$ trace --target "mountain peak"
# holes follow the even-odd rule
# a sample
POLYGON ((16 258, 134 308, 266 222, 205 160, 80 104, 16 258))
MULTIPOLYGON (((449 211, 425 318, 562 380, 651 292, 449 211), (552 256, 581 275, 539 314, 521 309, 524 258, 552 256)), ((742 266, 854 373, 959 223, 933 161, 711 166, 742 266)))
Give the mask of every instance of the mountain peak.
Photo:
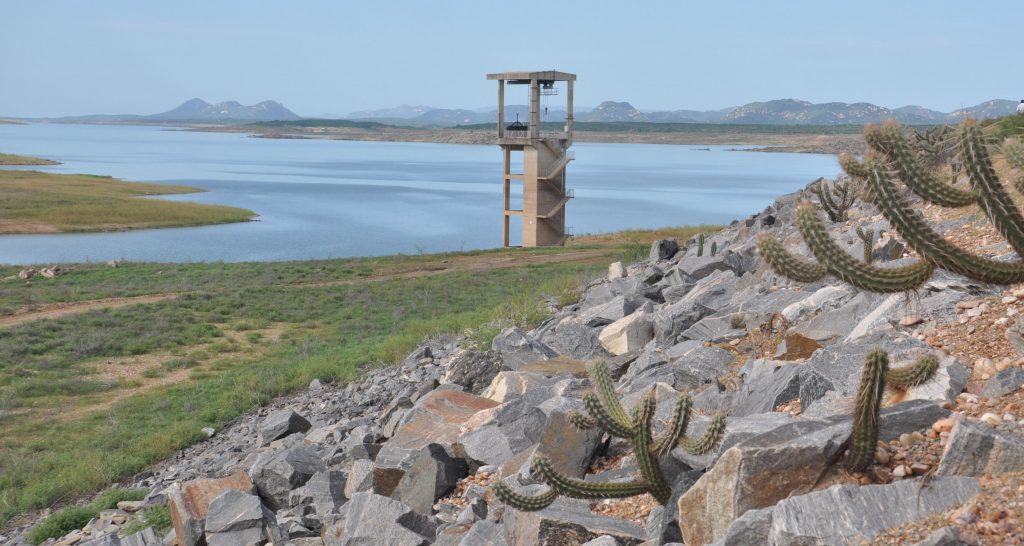
POLYGON ((146 117, 156 120, 179 121, 260 121, 291 120, 300 119, 300 117, 276 101, 266 100, 252 106, 246 106, 236 101, 232 100, 211 104, 199 98, 194 98, 187 101, 176 108, 169 111, 146 117))

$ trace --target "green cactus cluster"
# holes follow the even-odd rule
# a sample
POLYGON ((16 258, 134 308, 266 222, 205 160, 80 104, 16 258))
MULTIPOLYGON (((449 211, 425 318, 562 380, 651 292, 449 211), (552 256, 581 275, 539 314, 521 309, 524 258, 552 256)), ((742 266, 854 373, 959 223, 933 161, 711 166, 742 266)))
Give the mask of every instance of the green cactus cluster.
POLYGON ((935 126, 922 131, 914 130, 914 146, 920 159, 927 167, 935 169, 949 162, 955 151, 954 140, 954 130, 948 126, 935 126))
POLYGON ((957 149, 971 188, 959 188, 947 183, 937 171, 926 167, 912 150, 903 132, 894 124, 868 127, 864 136, 872 151, 862 163, 846 156, 839 161, 849 175, 864 180, 867 199, 876 207, 921 259, 913 264, 894 268, 880 268, 853 258, 832 241, 814 209, 806 205, 798 207, 797 218, 801 233, 817 262, 794 257, 777 241, 765 236, 758 242, 762 255, 777 272, 798 281, 811 282, 830 274, 861 289, 873 292, 898 292, 916 289, 926 282, 936 268, 942 268, 980 282, 1008 285, 1024 282, 1024 261, 999 261, 972 254, 951 243, 930 227, 915 207, 908 202, 897 186, 897 179, 925 201, 945 207, 960 207, 977 204, 1018 255, 1024 255, 1024 219, 996 174, 992 158, 979 125, 968 119, 956 131, 958 140, 957 149))
POLYGON ((855 230, 857 235, 863 242, 863 260, 865 263, 870 265, 873 261, 874 230, 870 228, 863 229, 858 225, 855 230))
POLYGON ((889 355, 883 350, 877 349, 868 353, 857 393, 847 466, 851 471, 862 471, 873 462, 879 433, 879 418, 883 394, 887 388, 895 390, 902 390, 925 383, 933 377, 938 368, 938 360, 932 356, 923 357, 903 368, 889 369, 889 355))
POLYGON ((705 235, 702 233, 698 235, 698 239, 697 256, 699 257, 703 256, 705 241, 705 235))
POLYGON ((812 186, 812 191, 817 195, 819 202, 832 222, 845 222, 848 218, 848 212, 850 207, 854 204, 856 191, 851 191, 851 185, 850 181, 841 182, 835 182, 827 186, 825 179, 820 179, 812 186))
POLYGON ((713 257, 716 255, 717 251, 717 242, 713 241, 710 248, 710 256, 713 257))
POLYGON ((641 477, 635 480, 621 483, 601 483, 589 482, 563 475, 553 468, 548 458, 542 455, 535 456, 531 468, 550 488, 539 495, 523 495, 501 481, 492 487, 493 494, 505 504, 522 511, 537 511, 549 506, 560 495, 583 499, 621 498, 649 493, 662 505, 668 504, 671 494, 671 487, 661 471, 658 460, 678 445, 695 455, 709 452, 721 438, 725 429, 725 417, 721 415, 714 417, 702 436, 694 438, 686 436, 691 414, 692 400, 688 395, 681 396, 675 406, 672 418, 666 429, 656 436, 651 432, 656 406, 653 391, 644 397, 629 417, 615 395, 614 384, 603 362, 597 361, 588 369, 596 389, 584 396, 584 405, 589 415, 574 413, 569 416, 570 421, 579 428, 599 427, 612 436, 631 440, 641 477))

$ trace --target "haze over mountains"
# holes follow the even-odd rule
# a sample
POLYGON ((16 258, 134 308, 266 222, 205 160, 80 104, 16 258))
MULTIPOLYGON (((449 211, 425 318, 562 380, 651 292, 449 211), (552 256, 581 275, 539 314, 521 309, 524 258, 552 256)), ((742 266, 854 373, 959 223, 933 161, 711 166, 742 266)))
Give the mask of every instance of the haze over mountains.
MULTIPOLYGON (((695 110, 641 111, 627 102, 606 101, 593 108, 576 108, 576 121, 585 122, 706 123, 721 124, 827 125, 876 123, 893 118, 903 124, 926 124, 955 123, 966 115, 981 119, 1008 115, 1015 112, 1017 101, 998 99, 947 113, 916 106, 891 109, 868 103, 850 103, 834 102, 817 104, 793 99, 762 101, 725 109, 702 111, 695 110)), ((56 121, 72 122, 117 123, 245 123, 265 121, 287 121, 305 119, 278 102, 269 100, 248 107, 233 100, 211 104, 199 98, 194 98, 169 111, 150 115, 92 115, 57 118, 56 121)), ((496 122, 496 108, 452 109, 402 105, 394 108, 357 111, 344 116, 328 116, 354 120, 368 120, 403 126, 446 127, 496 122)), ((506 120, 527 119, 528 107, 523 105, 507 105, 506 120)), ((552 109, 542 114, 542 121, 559 121, 565 118, 565 111, 552 109)))
MULTIPOLYGON (((941 112, 918 106, 909 106, 891 109, 868 103, 849 103, 835 102, 818 104, 794 99, 784 99, 762 102, 754 102, 741 106, 711 111, 684 110, 662 111, 641 111, 627 102, 606 101, 592 109, 576 109, 576 121, 595 122, 702 123, 804 125, 826 125, 875 123, 890 119, 906 124, 930 124, 956 122, 966 115, 978 118, 998 117, 1015 112, 1017 101, 997 99, 952 112, 941 112)), ((444 109, 421 106, 401 106, 396 108, 355 112, 348 115, 347 119, 363 119, 404 124, 452 126, 495 122, 497 110, 444 109)), ((505 119, 526 118, 528 108, 524 105, 507 105, 505 119)), ((552 109, 541 119, 555 121, 564 119, 565 111, 552 109)))

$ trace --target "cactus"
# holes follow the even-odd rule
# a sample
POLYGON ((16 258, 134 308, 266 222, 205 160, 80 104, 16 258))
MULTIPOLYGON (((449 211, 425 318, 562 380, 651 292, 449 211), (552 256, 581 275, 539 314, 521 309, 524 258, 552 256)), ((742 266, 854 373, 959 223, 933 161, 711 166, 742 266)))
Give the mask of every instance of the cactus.
POLYGON ((500 481, 491 488, 496 497, 513 508, 524 511, 536 511, 547 507, 560 495, 584 499, 618 498, 650 493, 662 506, 668 503, 672 490, 664 477, 657 458, 666 455, 677 445, 694 454, 707 453, 719 441, 725 429, 725 417, 720 415, 713 419, 702 436, 698 438, 688 438, 685 434, 689 424, 692 402, 688 395, 683 395, 676 404, 672 418, 667 428, 655 437, 652 433, 652 421, 657 407, 653 392, 644 397, 629 418, 615 395, 614 384, 603 362, 597 361, 589 370, 596 389, 584 396, 584 404, 589 416, 573 412, 569 418, 574 425, 583 428, 599 427, 612 436, 629 439, 633 446, 641 477, 633 481, 621 483, 593 483, 563 475, 552 467, 550 461, 542 455, 536 455, 531 468, 550 488, 540 495, 522 495, 500 481))
POLYGON ((717 242, 713 241, 710 248, 710 256, 713 257, 716 255, 717 249, 717 242))
POLYGON ((930 168, 937 168, 942 165, 949 162, 952 157, 955 147, 951 145, 952 128, 948 126, 940 126, 927 129, 923 132, 916 130, 914 132, 915 142, 914 147, 921 162, 930 168))
POLYGON ((1018 138, 1007 138, 1002 145, 1002 152, 1009 166, 1016 170, 1012 175, 1012 182, 1017 192, 1024 194, 1024 163, 1024 148, 1018 138))
POLYGON ((699 257, 703 256, 705 240, 705 236, 703 233, 698 235, 698 245, 697 256, 699 257))
POLYGON ((938 361, 932 356, 922 357, 914 363, 903 368, 889 369, 889 355, 884 351, 876 348, 867 355, 858 390, 854 412, 854 420, 850 443, 850 451, 847 461, 847 467, 853 471, 862 471, 873 462, 878 437, 879 417, 883 394, 886 389, 903 389, 921 384, 931 379, 938 367, 938 361))
POLYGON ((859 225, 856 229, 856 233, 863 243, 863 261, 867 264, 871 264, 873 260, 874 230, 870 228, 863 229, 859 225))
POLYGON ((850 192, 850 181, 842 183, 836 182, 830 186, 826 186, 824 179, 819 179, 816 184, 812 187, 812 191, 818 196, 818 200, 832 222, 843 222, 847 220, 849 208, 854 204, 854 192, 850 192))
POLYGON ((776 241, 763 237, 759 243, 760 250, 768 263, 779 273, 802 282, 817 280, 829 274, 859 288, 874 292, 896 292, 915 289, 925 282, 936 268, 942 268, 980 282, 1008 285, 1024 282, 1024 261, 999 261, 972 254, 952 244, 932 229, 914 207, 906 201, 897 188, 894 176, 925 200, 944 206, 957 207, 977 203, 1003 237, 1019 255, 1024 255, 1024 219, 996 175, 992 160, 978 124, 967 119, 957 131, 959 156, 971 185, 970 191, 948 185, 931 170, 925 168, 910 150, 905 137, 894 124, 867 128, 865 138, 872 151, 861 163, 847 156, 839 161, 848 174, 865 182, 867 199, 874 204, 913 250, 921 256, 920 262, 898 268, 880 268, 854 260, 832 241, 814 211, 806 206, 798 208, 797 219, 804 239, 818 263, 800 259, 791 255, 776 241))

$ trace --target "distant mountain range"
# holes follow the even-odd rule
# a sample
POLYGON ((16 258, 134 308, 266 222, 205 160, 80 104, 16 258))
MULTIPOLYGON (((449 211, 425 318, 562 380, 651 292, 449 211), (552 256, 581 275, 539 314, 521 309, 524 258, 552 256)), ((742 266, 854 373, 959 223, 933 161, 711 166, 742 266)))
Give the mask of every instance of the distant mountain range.
POLYGON ((261 121, 297 120, 302 118, 278 102, 269 100, 250 106, 243 105, 236 101, 228 101, 211 104, 199 98, 193 98, 173 109, 165 112, 149 115, 90 115, 59 118, 55 121, 86 122, 147 122, 151 123, 170 122, 214 123, 243 123, 261 121))
MULTIPOLYGON (((593 108, 576 108, 575 121, 588 122, 703 123, 722 124, 827 125, 878 123, 890 119, 906 124, 929 124, 954 123, 966 116, 981 119, 1008 115, 1016 111, 1017 101, 997 99, 947 113, 916 106, 907 106, 891 109, 868 103, 850 103, 834 102, 818 104, 794 99, 763 101, 725 109, 702 111, 693 110, 641 111, 627 102, 606 101, 593 108)), ((91 123, 245 123, 267 121, 288 121, 304 119, 278 102, 268 100, 247 107, 233 100, 211 104, 199 98, 194 98, 169 111, 150 115, 93 115, 58 118, 53 121, 91 123)), ((496 108, 448 109, 420 106, 402 105, 394 108, 357 111, 344 116, 327 117, 407 126, 440 127, 494 123, 497 117, 496 108)), ((506 121, 526 120, 529 108, 524 105, 507 105, 506 121)), ((564 110, 550 110, 542 113, 542 121, 559 121, 565 118, 564 110)))
MULTIPOLYGON (((641 111, 627 102, 605 101, 593 109, 575 112, 577 121, 592 122, 704 123, 795 125, 831 125, 876 123, 890 119, 906 124, 932 124, 956 122, 966 115, 981 119, 1008 115, 1015 112, 1017 101, 999 99, 947 113, 916 106, 909 106, 891 109, 868 103, 849 103, 835 102, 818 104, 794 99, 782 99, 748 104, 719 110, 699 111, 693 110, 641 111)), ((354 112, 345 117, 352 119, 365 119, 397 124, 446 126, 492 123, 496 120, 496 110, 445 109, 422 106, 402 106, 395 108, 354 112)), ((506 120, 514 120, 517 114, 524 120, 529 110, 523 105, 508 105, 506 109, 506 120)), ((541 120, 554 121, 564 119, 565 111, 551 110, 541 120)))

